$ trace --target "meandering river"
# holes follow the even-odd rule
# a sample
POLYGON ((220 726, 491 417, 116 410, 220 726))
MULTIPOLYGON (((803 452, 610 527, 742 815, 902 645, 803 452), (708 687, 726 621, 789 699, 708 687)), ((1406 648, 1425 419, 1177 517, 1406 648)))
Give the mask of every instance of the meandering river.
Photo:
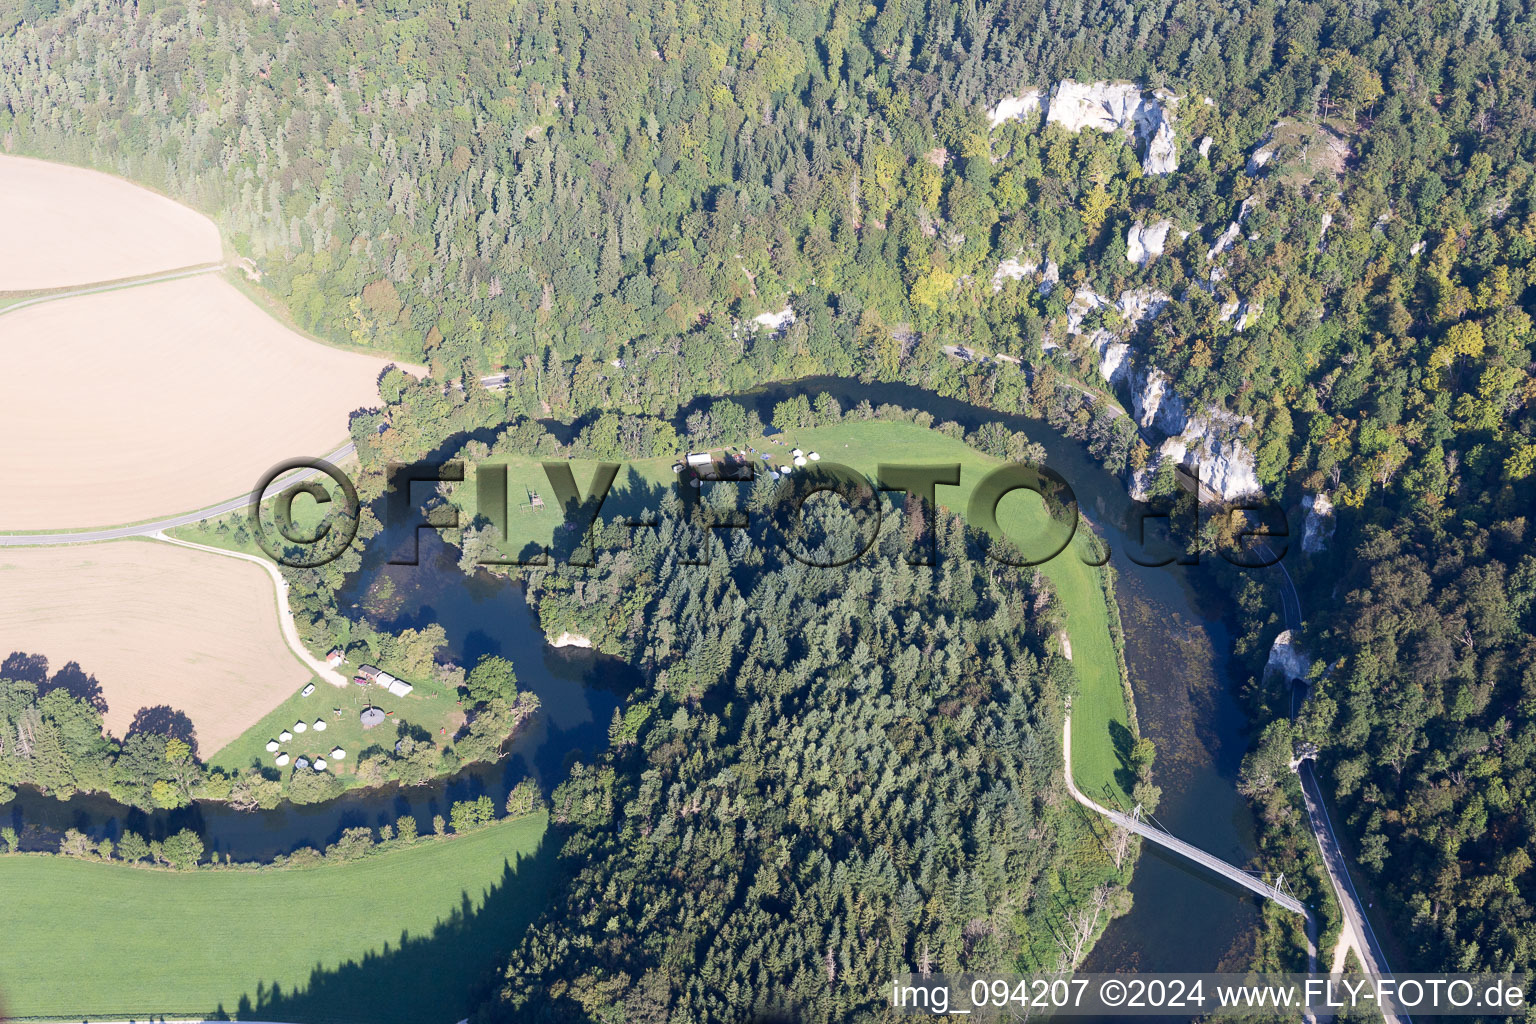
MULTIPOLYGON (((478 765, 424 787, 355 791, 323 804, 247 814, 206 802, 179 811, 148 815, 90 795, 59 802, 28 790, 0 812, 0 821, 44 829, 27 831, 34 843, 71 826, 95 835, 115 834, 125 827, 156 836, 186 826, 200 831, 209 847, 238 860, 265 860, 303 845, 325 846, 346 827, 383 824, 410 812, 424 829, 454 801, 487 793, 499 802, 525 773, 549 789, 578 757, 589 759, 606 745, 609 720, 636 678, 629 666, 589 650, 549 648, 517 584, 483 573, 467 578, 457 569, 456 550, 424 530, 419 567, 387 567, 381 538, 371 546, 342 600, 361 603, 370 583, 388 575, 396 591, 382 623, 395 628, 439 622, 447 631, 450 658, 467 666, 488 652, 512 659, 522 687, 539 694, 542 708, 509 745, 509 757, 494 765, 478 765)), ((1232 694, 1231 644, 1202 566, 1145 567, 1132 560, 1131 504, 1120 481, 1095 463, 1081 446, 1034 418, 998 413, 903 385, 871 385, 835 378, 815 378, 766 387, 734 397, 769 421, 774 404, 797 394, 829 392, 847 409, 864 400, 920 408, 971 428, 994 418, 1045 446, 1048 465, 1070 481, 1082 509, 1112 548, 1128 663, 1141 730, 1157 743, 1155 780, 1164 792, 1157 819, 1173 833, 1240 865, 1253 857, 1252 817, 1235 787, 1246 722, 1232 694)), ((1089 958, 1089 970, 1208 971, 1245 962, 1259 916, 1255 897, 1145 843, 1132 885, 1134 907, 1111 925, 1089 958)))

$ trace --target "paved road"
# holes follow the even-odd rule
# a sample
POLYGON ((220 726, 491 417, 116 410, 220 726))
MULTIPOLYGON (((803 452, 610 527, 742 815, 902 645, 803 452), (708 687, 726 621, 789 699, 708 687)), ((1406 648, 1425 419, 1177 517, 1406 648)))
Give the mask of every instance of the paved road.
POLYGON ((1293 913, 1307 915, 1307 908, 1296 899, 1241 869, 1166 832, 1138 819, 1100 805, 1076 788, 1071 771, 1071 712, 1065 716, 1064 737, 1065 777, 1069 793, 1081 804, 1104 816, 1122 828, 1137 834, 1275 902, 1293 913))
MULTIPOLYGON (((1349 948, 1355 949, 1366 974, 1388 975, 1392 973, 1350 876, 1348 864, 1325 806, 1322 794, 1310 761, 1304 759, 1298 768, 1309 824, 1317 840, 1326 871, 1345 920, 1330 968, 1331 973, 1340 973, 1349 948)), ((1281 570, 1283 582, 1280 587, 1283 616, 1289 629, 1298 637, 1302 621, 1302 612, 1295 584, 1283 562, 1275 557, 1265 541, 1257 541, 1256 545, 1263 557, 1281 570)), ((1413 1024, 1408 1014, 1383 1014, 1386 1024, 1413 1024)), ((1293 690, 1292 719, 1296 712, 1293 690)))
MULTIPOLYGON (((137 525, 43 534, 33 533, 0 534, 0 547, 45 546, 94 542, 153 535, 177 527, 191 524, 249 506, 250 494, 245 494, 207 508, 137 525)), ((306 468, 284 477, 270 485, 262 495, 263 499, 270 498, 294 483, 314 476, 318 471, 306 468)), ((324 458, 333 464, 355 452, 355 443, 349 441, 324 458)))
POLYGON ((225 269, 226 264, 220 263, 190 268, 138 279, 106 283, 50 293, 23 300, 0 309, 0 316, 42 303, 174 280, 217 272, 225 269))

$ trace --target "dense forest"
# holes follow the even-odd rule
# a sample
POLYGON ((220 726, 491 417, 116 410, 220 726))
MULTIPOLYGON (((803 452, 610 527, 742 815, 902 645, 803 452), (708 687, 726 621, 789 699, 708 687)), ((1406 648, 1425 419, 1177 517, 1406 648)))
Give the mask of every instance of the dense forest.
MULTIPOLYGON (((788 555, 783 537, 760 548, 740 535, 706 567, 680 564, 675 524, 639 537, 599 576, 544 573, 530 587, 544 622, 569 624, 645 667, 649 684, 610 729, 611 748, 594 766, 577 766, 550 801, 573 882, 514 956, 500 997, 484 1011, 486 1019, 780 1019, 842 1022, 880 1009, 888 979, 911 970, 1061 969, 1075 963, 1124 899, 1120 869, 1062 789, 1059 733, 1063 700, 1075 684, 1070 666, 1049 644, 1057 629, 1053 595, 1041 575, 969 557, 965 527, 953 516, 935 523, 941 568, 909 568, 903 554, 911 531, 899 513, 875 555, 834 572, 810 568, 788 555)), ((852 546, 858 527, 843 511, 822 512, 808 503, 819 553, 852 546)), ((607 549, 631 532, 615 522, 600 540, 607 549)), ((771 488, 762 480, 752 500, 765 501, 771 488)))
MULTIPOLYGON (((1528 969, 1533 959, 1531 844, 1536 833, 1536 570, 1527 515, 1536 504, 1536 385, 1528 262, 1536 242, 1536 24, 1530 4, 1432 0, 973 2, 654 3, 223 0, 189 3, 0 0, 0 148, 99 166, 159 187, 216 216, 235 250, 256 260, 265 295, 317 335, 422 360, 464 391, 386 381, 385 409, 353 425, 377 452, 428 450, 458 432, 534 416, 583 421, 592 450, 666 451, 670 414, 691 398, 819 372, 901 381, 1002 409, 1041 399, 1040 380, 1094 380, 1100 353, 1063 329, 1074 290, 1154 288, 1177 298, 1128 327, 1111 311, 1091 314, 1167 372, 1184 399, 1239 415, 1260 483, 1289 502, 1327 491, 1338 513, 1326 556, 1291 559, 1309 616, 1302 640, 1317 660, 1298 734, 1322 748, 1322 772, 1416 967, 1528 969), (1178 170, 1154 175, 1117 135, 987 116, 1002 98, 1067 79, 1130 79, 1177 94, 1178 170), (1158 259, 1131 262, 1127 232, 1162 217, 1176 228, 1158 259), (993 276, 1013 257, 1059 271, 1057 289, 993 276), (956 342, 1022 360, 960 363, 941 354, 956 342), (789 305, 794 322, 754 329, 754 318, 789 305), (472 378, 506 371, 508 390, 488 394, 472 378)), ((675 910, 658 852, 632 833, 699 802, 675 857, 707 858, 698 878, 722 878, 746 864, 741 807, 766 834, 787 809, 752 803, 737 774, 767 762, 792 705, 829 736, 862 727, 834 698, 873 716, 900 673, 858 691, 856 658, 834 668, 815 645, 802 654, 826 673, 744 668, 713 710, 660 705, 608 766, 579 776, 566 791, 572 843, 638 859, 588 867, 589 903, 573 907, 570 992, 582 1007, 612 1005, 599 980, 623 975, 709 1015, 734 983, 744 1005, 789 1005, 816 968, 830 981, 804 1012, 830 1016, 851 1008, 837 983, 874 963, 842 952, 874 932, 883 867, 754 878, 708 974, 655 948, 613 952, 605 928, 629 929, 645 906, 618 906, 621 881, 645 880, 655 904, 675 910), (762 907, 793 905, 836 927, 812 948, 772 937, 762 907), (737 976, 734 956, 760 942, 784 952, 778 980, 737 976)), ((1115 469, 1145 465, 1148 449, 1073 399, 1059 410, 1115 469)), ((1042 684, 1010 654, 971 680, 993 692, 971 726, 1004 734, 1013 690, 1042 684)), ((894 956, 918 919, 955 924, 963 898, 948 893, 913 917, 891 910, 872 958, 894 956)), ((935 694, 967 686, 949 671, 1015 645, 980 624, 955 663, 924 661, 935 694)), ((1002 815, 1036 785, 1026 769, 997 762, 999 851, 1015 849, 1002 815)), ((673 673, 720 677, 727 645, 718 639, 684 668, 662 652, 673 673)), ((547 978, 559 938, 543 930, 516 959, 547 978)), ((807 624, 756 590, 728 597, 773 622, 807 624)), ((834 645, 880 630, 829 599, 826 621, 849 621, 834 645)), ((1289 694, 1257 685, 1252 705, 1275 722, 1289 716, 1289 694)), ((934 745, 947 742, 926 702, 904 711, 934 745)), ((522 419, 521 451, 555 442, 522 419)), ((829 808, 853 795, 827 787, 829 808)))

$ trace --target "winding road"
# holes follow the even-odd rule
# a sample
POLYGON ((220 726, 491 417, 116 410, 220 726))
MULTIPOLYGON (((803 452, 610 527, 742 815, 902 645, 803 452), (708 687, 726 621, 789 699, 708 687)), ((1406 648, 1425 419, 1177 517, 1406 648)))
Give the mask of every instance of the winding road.
MULTIPOLYGON (((1366 974, 1388 975, 1392 973, 1382 948, 1372 928, 1349 872, 1348 863, 1331 821, 1310 759, 1303 759, 1297 767, 1310 827, 1318 843, 1321 857, 1345 919, 1330 965, 1330 974, 1343 973, 1349 951, 1353 948, 1366 974)), ((1302 621, 1299 596, 1293 580, 1283 563, 1261 539, 1254 544, 1264 558, 1280 569, 1284 583, 1280 588, 1282 611, 1288 629, 1298 636, 1302 621)), ((1411 1017, 1404 1013, 1395 1014, 1383 1012, 1385 1024, 1412 1024, 1411 1017)), ((1292 719, 1296 714, 1293 689, 1292 719)))

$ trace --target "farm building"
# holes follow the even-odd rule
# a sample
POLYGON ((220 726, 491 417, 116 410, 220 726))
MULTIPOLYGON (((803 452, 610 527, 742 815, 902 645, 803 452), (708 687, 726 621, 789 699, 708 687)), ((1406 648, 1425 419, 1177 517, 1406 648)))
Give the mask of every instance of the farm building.
POLYGON ((391 694, 402 697, 411 693, 414 687, 410 684, 387 672, 370 665, 360 667, 357 681, 365 685, 370 682, 385 687, 391 694))
POLYGON ((340 648, 334 648, 327 653, 326 663, 328 667, 334 668, 344 660, 344 654, 340 648))

